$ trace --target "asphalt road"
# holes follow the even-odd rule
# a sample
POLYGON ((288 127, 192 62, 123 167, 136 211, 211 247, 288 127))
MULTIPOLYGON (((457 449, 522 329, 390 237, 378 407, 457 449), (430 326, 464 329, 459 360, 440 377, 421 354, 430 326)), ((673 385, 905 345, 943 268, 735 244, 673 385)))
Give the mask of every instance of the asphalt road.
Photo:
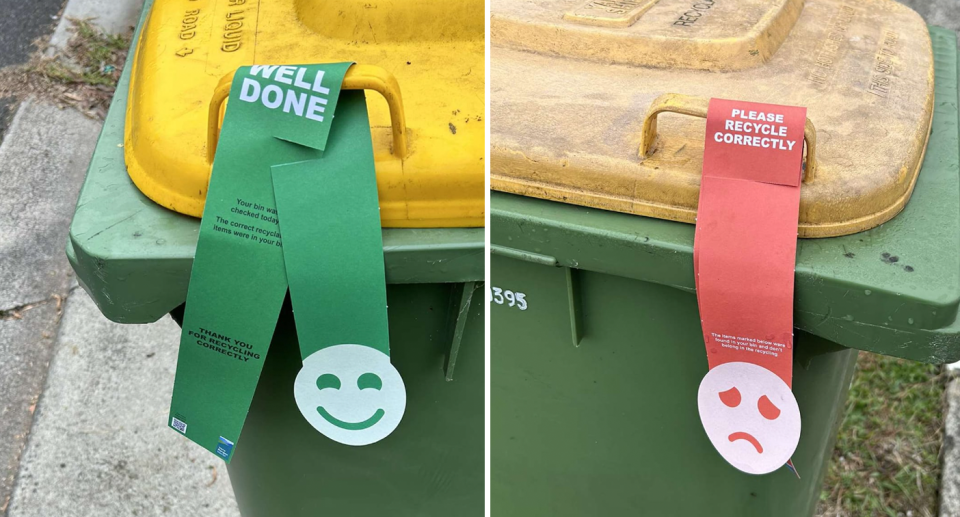
POLYGON ((4 67, 25 62, 36 49, 33 43, 36 39, 52 32, 56 25, 56 17, 64 5, 65 0, 0 0, 0 63, 0 67, 4 67))
MULTIPOLYGON (((37 38, 51 34, 56 25, 58 15, 66 0, 0 0, 0 68, 25 63, 37 49, 34 44, 37 38)), ((0 98, 0 141, 4 135, 18 103, 9 98, 0 98)))

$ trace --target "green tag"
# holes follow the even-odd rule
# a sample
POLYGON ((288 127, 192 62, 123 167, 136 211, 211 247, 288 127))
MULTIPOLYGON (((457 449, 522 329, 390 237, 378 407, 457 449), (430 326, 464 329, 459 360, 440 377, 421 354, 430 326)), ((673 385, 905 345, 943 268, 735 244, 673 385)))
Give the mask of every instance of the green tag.
POLYGON ((230 98, 256 107, 257 124, 250 129, 321 151, 325 149, 342 82, 347 70, 354 63, 347 62, 323 65, 291 66, 256 65, 239 69, 233 83, 230 98))
POLYGON ((289 67, 244 67, 236 71, 211 176, 187 297, 169 426, 229 462, 238 439, 267 353, 287 287, 276 208, 270 172, 273 165, 320 158, 326 144, 343 77, 350 63, 289 67), (310 99, 323 95, 323 101, 310 99))
POLYGON ((303 362, 303 366, 294 384, 294 396, 305 419, 325 436, 347 445, 366 445, 383 439, 396 429, 405 411, 406 394, 402 378, 389 361, 389 335, 382 237, 377 188, 369 126, 363 92, 344 92, 329 146, 320 159, 273 167, 274 191, 284 239, 283 253, 303 362))
POLYGON ((363 92, 344 92, 341 97, 338 123, 331 137, 329 147, 321 159, 274 166, 272 170, 274 192, 285 242, 283 254, 303 359, 325 347, 347 343, 363 344, 389 355, 389 338, 382 235, 371 139, 363 92))

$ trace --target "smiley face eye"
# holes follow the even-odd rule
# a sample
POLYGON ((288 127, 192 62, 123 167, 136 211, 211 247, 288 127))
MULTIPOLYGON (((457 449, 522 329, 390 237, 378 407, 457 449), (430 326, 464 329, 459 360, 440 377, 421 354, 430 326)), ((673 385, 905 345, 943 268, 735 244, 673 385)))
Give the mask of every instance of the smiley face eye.
POLYGON ((322 390, 327 388, 331 388, 339 390, 341 386, 341 382, 337 376, 332 374, 323 374, 317 379, 316 384, 319 390, 322 390))
POLYGON ((774 420, 779 417, 781 411, 770 401, 766 395, 763 395, 758 402, 758 407, 759 411, 763 417, 769 420, 774 420))
POLYGON ((358 378, 357 383, 359 389, 361 390, 369 388, 372 388, 377 390, 381 390, 382 386, 382 381, 380 377, 373 373, 364 373, 358 378))
POLYGON ((741 400, 741 395, 736 387, 732 387, 732 388, 726 391, 718 393, 722 402, 727 406, 732 408, 736 407, 740 404, 741 400))

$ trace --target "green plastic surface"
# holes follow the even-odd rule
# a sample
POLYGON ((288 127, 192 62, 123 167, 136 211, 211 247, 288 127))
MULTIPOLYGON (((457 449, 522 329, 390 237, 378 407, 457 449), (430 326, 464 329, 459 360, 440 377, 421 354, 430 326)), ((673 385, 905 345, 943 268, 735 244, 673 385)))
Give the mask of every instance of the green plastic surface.
POLYGON ((803 478, 799 480, 785 468, 763 477, 738 472, 717 453, 703 431, 697 408, 697 388, 708 370, 695 295, 665 286, 591 271, 578 271, 579 295, 585 332, 578 348, 571 343, 565 269, 551 268, 501 257, 491 258, 491 285, 525 293, 529 308, 524 311, 505 305, 491 305, 491 513, 498 517, 654 515, 672 516, 757 517, 811 515, 818 499, 824 466, 829 459, 857 353, 805 333, 797 333, 793 385, 803 419, 803 433, 793 460, 803 478))
MULTIPOLYGON (((960 141, 958 137, 956 35, 950 30, 930 28, 935 55, 936 93, 932 131, 915 191, 901 215, 874 229, 844 237, 799 240, 796 266, 795 327, 847 347, 932 363, 952 362, 960 359, 960 322, 956 321, 960 304, 960 141)), ((492 254, 504 256, 534 255, 527 260, 605 273, 669 286, 694 293, 693 259, 694 225, 623 214, 494 192, 491 196, 492 254)))
POLYGON ((491 305, 491 500, 493 516, 508 517, 607 515, 648 515, 733 517, 810 516, 815 511, 859 349, 936 363, 960 359, 960 325, 956 321, 960 295, 960 146, 958 137, 956 37, 953 32, 931 27, 936 63, 935 117, 926 155, 913 198, 899 217, 873 230, 845 237, 799 241, 798 248, 795 315, 794 389, 803 419, 803 432, 794 458, 801 480, 785 468, 761 477, 738 472, 714 450, 702 428, 697 409, 697 388, 708 369, 695 294, 692 255, 695 226, 497 193, 491 193, 491 289, 525 294, 526 310, 506 303, 491 305))
MULTIPOLYGON (((140 193, 126 173, 123 151, 124 119, 129 83, 131 55, 124 70, 105 122, 79 197, 67 244, 67 254, 80 282, 107 318, 120 323, 149 323, 157 320, 184 302, 198 234, 199 220, 167 210, 140 193)), ((383 243, 387 284, 442 283, 481 281, 484 276, 484 229, 480 228, 448 229, 383 229, 383 243)), ((147 0, 143 10, 145 18, 153 2, 147 0)))

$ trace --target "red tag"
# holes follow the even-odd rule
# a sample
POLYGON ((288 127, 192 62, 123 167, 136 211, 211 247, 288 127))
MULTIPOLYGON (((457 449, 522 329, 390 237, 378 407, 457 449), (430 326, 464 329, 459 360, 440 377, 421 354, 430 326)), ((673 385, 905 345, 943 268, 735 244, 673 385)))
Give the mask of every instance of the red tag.
POLYGON ((699 201, 694 251, 694 263, 698 301, 710 372, 702 379, 698 393, 698 410, 708 438, 721 455, 735 467, 750 474, 767 474, 787 464, 799 441, 802 420, 792 391, 793 315, 794 275, 804 131, 806 108, 712 99, 708 111, 703 171, 699 201))
POLYGON ((803 141, 807 108, 715 99, 711 99, 707 116, 703 176, 747 180, 796 187, 800 187, 803 141))
POLYGON ((764 367, 781 377, 789 387, 792 383, 792 322, 794 278, 804 128, 806 108, 712 99, 708 111, 704 161, 698 211, 694 255, 698 301, 710 369, 728 362, 749 362, 764 367))

